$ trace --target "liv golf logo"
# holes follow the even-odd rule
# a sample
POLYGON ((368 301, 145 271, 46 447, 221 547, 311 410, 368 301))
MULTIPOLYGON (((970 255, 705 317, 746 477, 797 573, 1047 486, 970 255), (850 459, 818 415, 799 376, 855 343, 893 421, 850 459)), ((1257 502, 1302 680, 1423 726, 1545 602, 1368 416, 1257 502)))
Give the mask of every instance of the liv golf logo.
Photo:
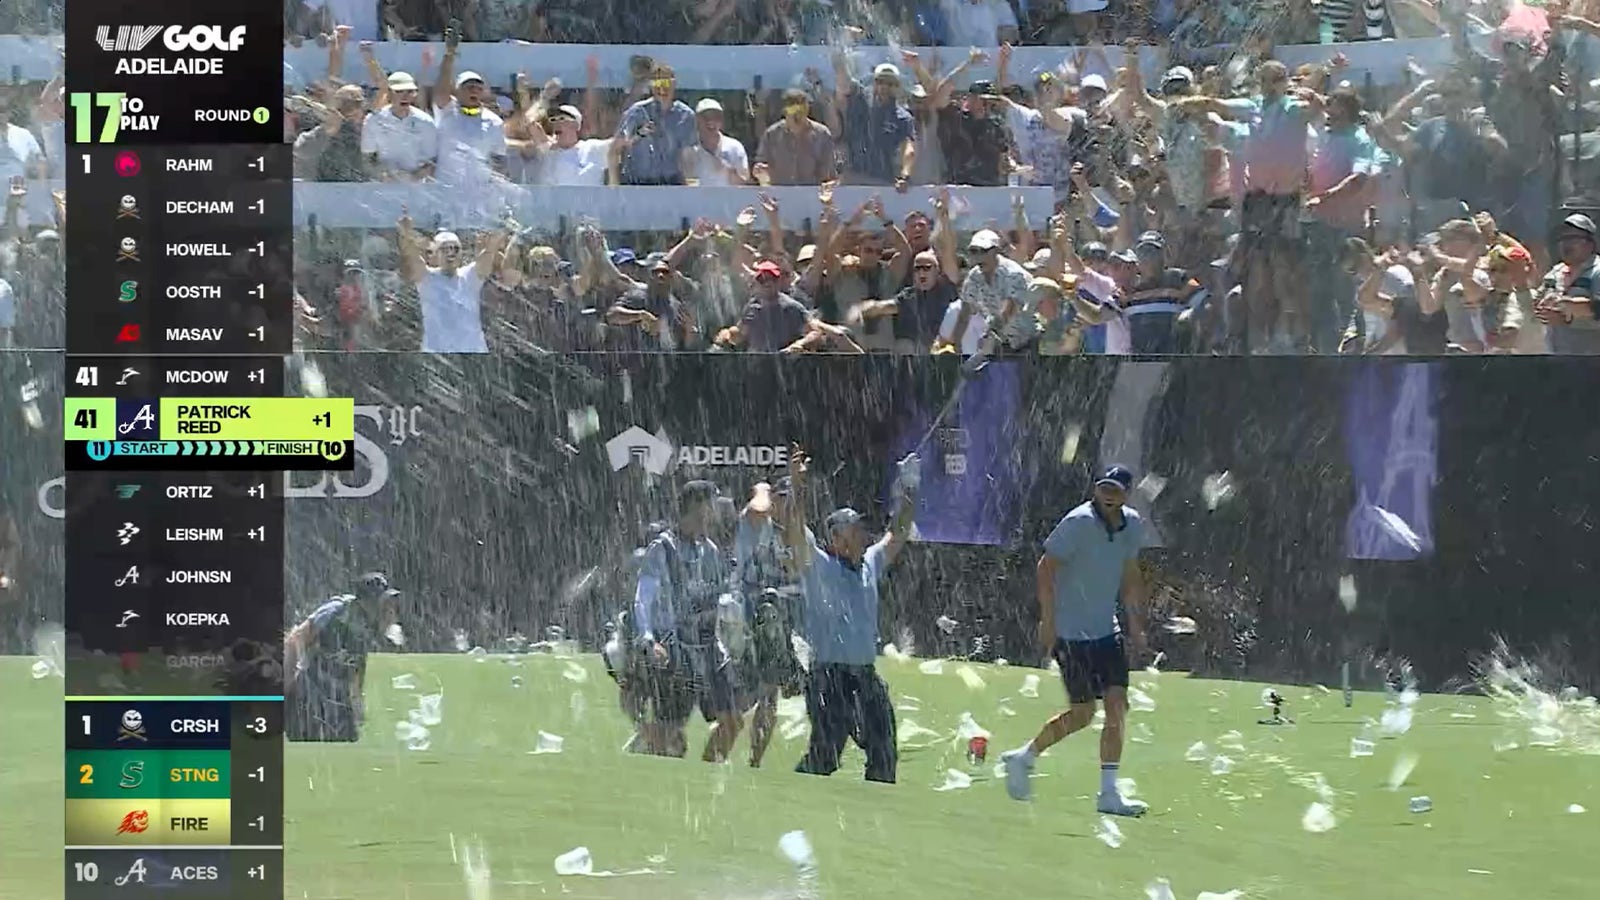
POLYGON ((723 445, 689 445, 675 446, 662 428, 652 434, 637 426, 631 426, 606 443, 605 448, 612 469, 617 472, 633 465, 653 475, 661 475, 676 467, 738 467, 781 468, 788 465, 787 447, 762 445, 731 446, 723 445))

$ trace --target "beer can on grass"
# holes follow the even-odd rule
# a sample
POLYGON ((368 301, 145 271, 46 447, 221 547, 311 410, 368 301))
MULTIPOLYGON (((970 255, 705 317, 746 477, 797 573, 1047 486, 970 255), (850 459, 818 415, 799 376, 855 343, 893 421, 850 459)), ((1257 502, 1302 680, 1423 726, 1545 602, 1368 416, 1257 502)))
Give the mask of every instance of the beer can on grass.
POLYGON ((986 759, 988 739, 983 736, 974 736, 969 740, 968 753, 970 763, 976 765, 984 763, 986 759))

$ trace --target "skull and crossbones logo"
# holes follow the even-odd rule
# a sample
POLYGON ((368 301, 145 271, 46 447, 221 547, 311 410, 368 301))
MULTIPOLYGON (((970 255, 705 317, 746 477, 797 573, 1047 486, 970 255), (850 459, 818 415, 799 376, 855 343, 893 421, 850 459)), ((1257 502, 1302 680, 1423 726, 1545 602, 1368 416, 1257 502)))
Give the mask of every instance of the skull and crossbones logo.
POLYGON ((128 218, 138 219, 140 217, 136 198, 131 195, 123 195, 120 200, 117 215, 117 219, 128 218))
POLYGON ((120 240, 118 256, 118 261, 138 261, 139 259, 137 252, 137 243, 133 237, 125 237, 120 240))

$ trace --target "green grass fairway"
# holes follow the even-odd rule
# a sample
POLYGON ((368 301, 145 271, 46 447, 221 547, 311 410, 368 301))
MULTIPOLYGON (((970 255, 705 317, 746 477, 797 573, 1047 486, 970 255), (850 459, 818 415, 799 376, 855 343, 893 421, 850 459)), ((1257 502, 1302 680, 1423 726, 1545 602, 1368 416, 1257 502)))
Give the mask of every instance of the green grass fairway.
MULTIPOLYGON (((941 675, 922 674, 915 663, 883 662, 897 701, 921 706, 899 717, 945 736, 930 746, 903 749, 898 786, 865 785, 857 749, 831 780, 793 774, 805 738, 776 739, 765 769, 733 767, 624 755, 625 728, 611 683, 594 658, 523 657, 518 667, 499 657, 384 655, 372 660, 367 737, 354 746, 289 745, 286 776, 289 898, 456 900, 470 896, 450 845, 481 841, 492 870, 494 900, 562 895, 574 898, 761 898, 792 891, 793 869, 776 851, 782 833, 804 829, 817 849, 822 896, 829 898, 1142 898, 1144 884, 1165 875, 1181 899, 1239 888, 1249 898, 1346 900, 1596 897, 1594 852, 1600 828, 1600 758, 1539 749, 1494 750, 1511 728, 1483 698, 1423 696, 1409 734, 1379 743, 1374 757, 1352 759, 1348 749, 1364 718, 1381 716, 1384 697, 1362 694, 1348 711, 1337 694, 1310 688, 1285 689, 1297 728, 1260 727, 1260 684, 1197 680, 1166 672, 1149 691, 1158 708, 1132 717, 1154 740, 1129 745, 1124 768, 1152 809, 1146 819, 1119 821, 1126 842, 1116 850, 1096 839, 1097 734, 1076 734, 1041 761, 1032 804, 1013 803, 991 776, 999 751, 1022 743, 1061 700, 1059 680, 1034 669, 974 667, 987 685, 969 688, 948 660, 941 675), (413 692, 391 689, 392 676, 413 673, 423 694, 443 688, 443 717, 426 752, 409 752, 397 742, 393 727, 416 705, 413 692), (964 710, 993 733, 990 762, 966 789, 938 793, 946 768, 966 768, 952 737, 964 710), (659 869, 670 873, 611 878, 557 877, 551 861, 581 844, 591 849, 597 870, 659 869), (1319 771, 1335 791, 1336 829, 1319 834, 1301 829, 1302 815, 1317 796, 1300 781, 1319 771), (1236 761, 1229 775, 1183 758, 1196 740, 1236 761), (1392 793, 1384 783, 1403 752, 1421 759, 1407 785, 1392 793), (566 738, 563 753, 531 755, 540 729, 566 738), (1039 698, 1020 698, 1018 688, 1029 673, 1041 676, 1039 698), (1243 734, 1243 751, 1219 751, 1219 736, 1235 730, 1243 734), (1409 797, 1430 795, 1434 812, 1411 814, 1409 797)), ((44 900, 61 896, 62 710, 60 679, 29 680, 29 658, 0 659, 6 714, 0 745, 0 899, 44 900)))

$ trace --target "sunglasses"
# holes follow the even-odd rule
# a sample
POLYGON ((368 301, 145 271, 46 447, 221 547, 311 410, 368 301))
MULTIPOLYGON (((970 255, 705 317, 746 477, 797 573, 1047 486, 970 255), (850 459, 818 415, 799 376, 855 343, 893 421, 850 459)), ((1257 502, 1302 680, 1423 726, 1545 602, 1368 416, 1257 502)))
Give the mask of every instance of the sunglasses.
POLYGON ((673 79, 653 79, 650 83, 652 88, 662 90, 671 89, 675 83, 673 79))
POLYGON ((937 265, 933 263, 917 263, 912 267, 917 271, 931 271, 936 269, 937 265))
POLYGON ((808 106, 804 104, 792 104, 784 107, 784 113, 790 115, 804 113, 808 111, 808 106))

